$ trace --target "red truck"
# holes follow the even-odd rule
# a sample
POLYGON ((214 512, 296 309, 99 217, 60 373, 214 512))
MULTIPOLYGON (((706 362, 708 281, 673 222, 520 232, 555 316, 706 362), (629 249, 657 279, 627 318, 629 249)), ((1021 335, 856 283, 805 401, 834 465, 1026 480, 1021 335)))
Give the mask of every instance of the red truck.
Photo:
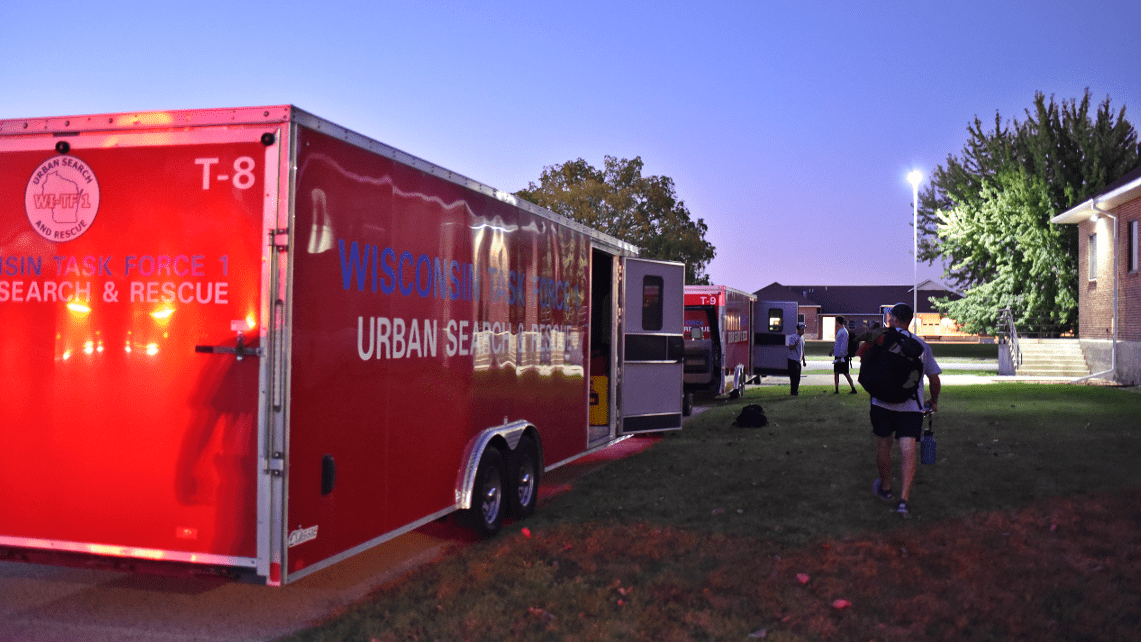
POLYGON ((747 382, 752 376, 752 318, 755 295, 723 285, 686 285, 685 290, 685 365, 684 372, 685 408, 689 407, 694 396, 741 395, 747 382))
POLYGON ((271 585, 285 584, 453 512, 462 510, 485 535, 534 510, 542 473, 635 433, 681 427, 683 265, 638 259, 635 247, 288 105, 279 106, 0 120, 0 382, 4 436, 0 459, 0 559, 55 563, 176 564, 183 569, 248 576, 271 585))

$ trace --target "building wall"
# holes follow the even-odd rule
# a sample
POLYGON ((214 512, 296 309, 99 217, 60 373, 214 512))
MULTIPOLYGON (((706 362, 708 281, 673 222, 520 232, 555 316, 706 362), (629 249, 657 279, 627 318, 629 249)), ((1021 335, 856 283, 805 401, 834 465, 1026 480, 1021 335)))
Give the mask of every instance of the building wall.
POLYGON ((1135 341, 1141 341, 1141 269, 1129 271, 1127 263, 1128 222, 1133 221, 1138 222, 1139 233, 1141 233, 1141 197, 1125 204, 1114 211, 1120 216, 1119 245, 1121 251, 1119 265, 1120 306, 1119 313, 1120 329, 1118 338, 1135 341))
POLYGON ((804 316, 805 330, 804 337, 807 339, 821 339, 820 308, 816 306, 798 306, 798 314, 804 316))
POLYGON ((1141 270, 1128 270, 1128 225, 1130 221, 1141 221, 1141 199, 1135 199, 1112 210, 1118 218, 1118 240, 1115 252, 1110 251, 1113 235, 1113 220, 1102 216, 1096 224, 1089 221, 1079 224, 1078 282, 1079 286, 1079 333, 1082 340, 1083 351, 1095 372, 1109 369, 1112 364, 1112 351, 1114 304, 1113 297, 1114 281, 1111 269, 1116 265, 1118 296, 1118 350, 1115 379, 1120 383, 1134 385, 1141 383, 1141 270), (1089 280, 1089 235, 1097 231, 1097 279, 1089 280))
POLYGON ((1095 223, 1088 221, 1079 224, 1078 282, 1079 296, 1079 332, 1082 339, 1113 339, 1114 295, 1113 266, 1117 268, 1119 340, 1141 340, 1141 270, 1128 270, 1127 260, 1128 222, 1141 220, 1141 199, 1135 199, 1113 210, 1118 217, 1118 239, 1116 252, 1112 251, 1113 220, 1103 216, 1095 223), (1089 235, 1097 232, 1096 260, 1097 264, 1097 279, 1089 279, 1089 235))
POLYGON ((1103 217, 1095 223, 1087 220, 1079 225, 1079 248, 1077 269, 1078 273, 1079 309, 1079 335, 1085 339, 1112 339, 1113 301, 1113 279, 1110 267, 1112 257, 1111 246, 1112 232, 1111 219, 1103 217), (1095 235, 1095 255, 1096 275, 1090 279, 1090 235, 1095 235))

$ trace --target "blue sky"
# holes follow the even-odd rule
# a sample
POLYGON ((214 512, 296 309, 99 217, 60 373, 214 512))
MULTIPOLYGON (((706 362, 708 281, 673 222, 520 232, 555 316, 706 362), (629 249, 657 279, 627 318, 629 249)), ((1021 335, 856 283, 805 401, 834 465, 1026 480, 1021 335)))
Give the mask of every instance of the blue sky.
MULTIPOLYGON (((970 120, 1021 117, 1037 90, 1068 101, 1089 88, 1096 102, 1108 98, 1141 126, 1141 4, 1135 0, 940 2, 593 2, 388 2, 213 2, 190 3, 65 2, 5 12, 0 58, 5 63, 0 118, 287 103, 502 190, 515 191, 538 179, 543 167, 581 157, 599 167, 605 155, 643 158, 646 173, 670 176, 692 215, 705 219, 718 256, 708 267, 713 281, 752 291, 776 281, 788 284, 901 284, 912 282, 911 189, 904 176, 914 167, 927 173, 961 150, 970 120)), ((939 278, 943 268, 920 266, 920 278, 939 278)))

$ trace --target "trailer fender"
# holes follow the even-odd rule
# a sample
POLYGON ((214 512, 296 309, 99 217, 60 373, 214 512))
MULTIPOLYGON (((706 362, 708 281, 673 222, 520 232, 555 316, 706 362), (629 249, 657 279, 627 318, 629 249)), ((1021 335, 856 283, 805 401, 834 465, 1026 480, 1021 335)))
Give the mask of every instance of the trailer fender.
POLYGON ((472 508, 476 475, 483 452, 489 447, 502 447, 505 457, 518 446, 520 439, 525 435, 531 438, 539 450, 540 469, 542 469, 542 443, 537 429, 525 419, 512 422, 506 422, 502 425, 488 428, 469 441, 462 459, 463 464, 458 475, 455 493, 457 509, 464 510, 472 508))

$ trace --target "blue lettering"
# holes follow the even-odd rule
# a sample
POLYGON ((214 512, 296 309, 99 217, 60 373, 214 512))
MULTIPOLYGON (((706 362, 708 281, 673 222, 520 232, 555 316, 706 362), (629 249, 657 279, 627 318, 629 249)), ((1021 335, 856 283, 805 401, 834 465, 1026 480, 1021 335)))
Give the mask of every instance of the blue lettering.
POLYGON ((380 289, 385 294, 392 294, 396 286, 395 253, 391 247, 386 247, 381 253, 382 272, 387 276, 381 282, 380 289))
POLYGON ((401 255, 399 261, 399 282, 401 294, 407 296, 411 294, 412 290, 416 287, 415 276, 415 266, 412 254, 408 251, 404 251, 401 255), (404 270, 404 266, 405 258, 407 258, 409 267, 412 267, 412 275, 413 281, 405 285, 404 270))
POLYGON ((453 260, 449 263, 448 270, 448 285, 446 291, 446 298, 453 301, 458 299, 460 295, 460 279, 462 275, 460 266, 457 260, 453 260))
POLYGON ((366 245, 365 261, 361 262, 358 244, 355 240, 351 245, 348 260, 346 260, 344 243, 343 239, 338 239, 342 273, 343 287, 348 291, 355 273, 358 291, 363 291, 366 279, 367 265, 371 253, 370 246, 366 245))
POLYGON ((422 254, 417 258, 416 271, 416 286, 417 292, 421 298, 427 297, 430 293, 432 288, 433 274, 433 268, 432 261, 426 254, 422 254), (426 270, 422 271, 420 267, 426 265, 426 270), (420 286, 423 282, 423 287, 420 286))
POLYGON ((467 287, 464 301, 479 301, 480 290, 480 286, 478 278, 478 272, 475 268, 474 264, 469 263, 465 265, 466 277, 465 282, 467 287))

